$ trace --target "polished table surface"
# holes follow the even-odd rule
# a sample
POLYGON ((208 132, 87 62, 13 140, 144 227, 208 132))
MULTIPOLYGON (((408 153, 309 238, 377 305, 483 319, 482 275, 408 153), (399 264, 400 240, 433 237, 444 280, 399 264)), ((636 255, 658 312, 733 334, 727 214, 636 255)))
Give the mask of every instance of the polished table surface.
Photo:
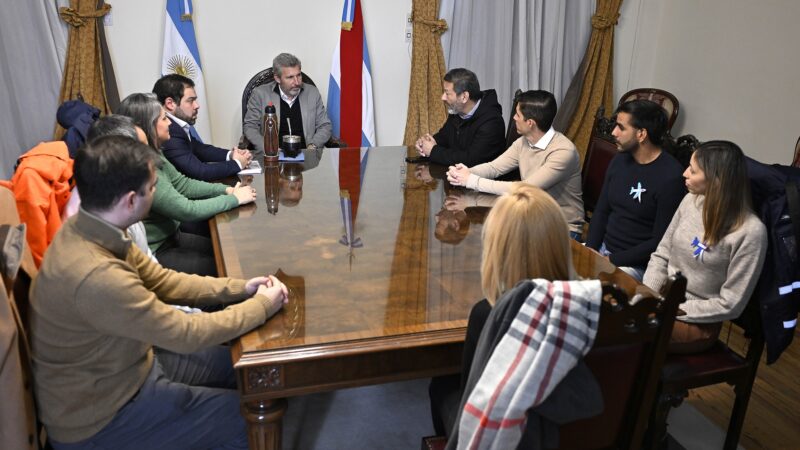
MULTIPOLYGON (((252 183, 258 190, 258 202, 216 216, 211 227, 220 275, 244 278, 275 273, 289 287, 290 299, 284 309, 262 326, 236 340, 232 351, 253 448, 275 448, 280 446, 280 421, 287 397, 341 388, 458 372, 468 313, 475 302, 482 298, 479 275, 482 225, 494 197, 450 186, 444 178, 445 167, 407 164, 404 156, 415 153, 405 147, 329 149, 306 152, 304 162, 266 166, 263 174, 253 176, 252 183)), ((580 276, 613 280, 631 292, 637 288, 636 283, 594 252, 573 242, 573 262, 580 276)))

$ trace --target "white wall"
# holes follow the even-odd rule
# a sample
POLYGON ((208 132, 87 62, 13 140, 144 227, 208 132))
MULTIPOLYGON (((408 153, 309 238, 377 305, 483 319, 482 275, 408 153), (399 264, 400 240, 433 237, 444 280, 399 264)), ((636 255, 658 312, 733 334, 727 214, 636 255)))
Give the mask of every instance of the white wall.
POLYGON ((651 51, 656 42, 660 21, 661 9, 664 2, 659 0, 624 0, 620 9, 620 15, 615 31, 615 43, 613 67, 614 83, 614 98, 618 99, 626 92, 637 87, 649 87, 652 79, 656 56, 655 52, 651 51))
MULTIPOLYGON (((227 2, 212 0, 193 0, 195 28, 208 97, 207 105, 201 105, 201 114, 211 114, 212 143, 224 147, 235 145, 241 133, 241 96, 246 83, 257 72, 271 65, 273 57, 283 51, 293 53, 302 61, 303 69, 313 80, 326 100, 332 53, 339 37, 343 0, 296 0, 285 2, 270 0, 239 0, 227 2)), ((410 45, 404 41, 405 17, 411 10, 411 0, 361 0, 363 14, 372 67, 377 139, 379 145, 401 145, 406 119, 410 68, 410 45)), ((121 97, 136 92, 149 92, 160 73, 165 14, 163 1, 118 0, 113 2, 112 25, 105 27, 121 97)))
MULTIPOLYGON (((681 112, 673 134, 693 133, 701 140, 724 138, 738 143, 750 156, 765 162, 788 163, 800 129, 799 84, 795 80, 800 64, 794 45, 800 41, 800 2, 793 0, 766 0, 755 2, 744 0, 624 0, 616 32, 614 72, 616 98, 629 89, 640 87, 658 87, 674 93, 681 103, 681 112)), ((194 0, 196 29, 202 62, 205 68, 208 102, 202 113, 211 113, 213 143, 222 146, 234 145, 240 134, 240 102, 242 89, 251 76, 269 64, 276 53, 286 51, 296 54, 303 62, 303 70, 313 78, 326 99, 331 54, 338 38, 342 1, 300 0, 281 2, 270 0, 238 0, 234 2, 194 0)), ((411 0, 361 0, 373 70, 377 138, 380 145, 399 145, 402 141, 407 109, 411 48, 404 40, 405 16, 411 9, 411 0)), ((106 28, 121 94, 150 90, 159 73, 164 20, 163 1, 116 0, 113 5, 113 25, 106 28)))
POLYGON ((672 0, 665 2, 654 0, 626 0, 622 8, 615 49, 615 89, 617 97, 628 89, 638 87, 657 87, 673 92, 680 102, 681 110, 673 135, 692 133, 701 140, 726 139, 738 143, 748 155, 763 162, 787 164, 791 162, 795 142, 800 134, 800 85, 797 81, 800 65, 796 46, 800 39, 800 3, 795 0, 767 0, 755 2, 744 0, 672 0))

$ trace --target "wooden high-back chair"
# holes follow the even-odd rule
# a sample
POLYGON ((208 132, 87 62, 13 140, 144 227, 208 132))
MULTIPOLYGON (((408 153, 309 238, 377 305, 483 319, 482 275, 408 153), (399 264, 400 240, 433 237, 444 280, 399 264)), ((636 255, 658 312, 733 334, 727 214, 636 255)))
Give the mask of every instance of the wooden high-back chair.
MULTIPOLYGON (((691 354, 668 354, 664 364, 661 378, 659 384, 658 396, 651 419, 652 428, 647 448, 666 448, 667 426, 667 418, 671 408, 680 405, 690 389, 726 383, 734 388, 734 401, 723 449, 733 450, 737 448, 757 371, 765 345, 761 316, 757 299, 751 299, 740 317, 730 322, 728 326, 740 329, 747 343, 742 349, 720 339, 712 348, 703 352, 691 354)), ((728 338, 732 334, 729 329, 728 338)))
POLYGON ((669 133, 677 118, 679 111, 679 103, 676 97, 671 93, 664 90, 652 88, 638 88, 627 92, 620 98, 619 105, 632 100, 647 100, 652 101, 660 105, 666 111, 668 120, 667 127, 667 132, 669 133))
POLYGON ((614 119, 604 117, 604 109, 601 105, 596 112, 594 124, 581 170, 582 188, 582 193, 586 220, 589 221, 599 198, 604 183, 606 171, 612 159, 618 153, 615 139, 611 134, 615 124, 614 119))
POLYGON ((686 278, 679 273, 669 279, 662 296, 644 297, 633 305, 629 304, 627 294, 611 287, 604 287, 604 300, 602 305, 598 333, 592 348, 584 359, 601 387, 605 408, 601 415, 567 424, 560 428, 560 449, 585 449, 596 448, 637 449, 641 447, 648 424, 648 414, 655 402, 658 382, 666 355, 666 350, 679 304, 685 300, 686 278))
MULTIPOLYGON (((662 296, 641 296, 635 304, 631 305, 627 293, 616 286, 604 284, 598 331, 592 348, 584 359, 600 386, 603 397, 604 409, 602 413, 594 417, 573 422, 560 427, 560 449, 640 449, 648 425, 649 415, 655 401, 658 382, 665 357, 667 346, 679 304, 685 299, 686 278, 678 274, 670 278, 662 296)), ((422 450, 442 449, 447 440, 442 437, 423 438, 422 450)))

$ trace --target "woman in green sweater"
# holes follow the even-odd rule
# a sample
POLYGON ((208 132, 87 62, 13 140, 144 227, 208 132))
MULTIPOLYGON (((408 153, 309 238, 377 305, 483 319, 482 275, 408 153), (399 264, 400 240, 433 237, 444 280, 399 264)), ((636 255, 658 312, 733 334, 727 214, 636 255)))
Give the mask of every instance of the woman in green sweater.
POLYGON ((737 318, 744 309, 755 287, 764 261, 767 244, 766 228, 751 209, 749 182, 744 154, 737 145, 727 141, 710 141, 701 145, 692 155, 690 165, 683 174, 689 194, 684 197, 656 250, 651 257, 642 283, 659 291, 670 275, 680 271, 687 277, 686 300, 680 307, 685 314, 678 317, 674 325, 669 350, 674 353, 693 353, 707 349, 716 342, 723 321, 737 318))
POLYGON ((120 105, 117 113, 131 117, 137 125, 145 131, 149 144, 160 156, 161 165, 157 170, 158 179, 153 204, 148 217, 144 220, 149 246, 163 266, 188 273, 216 276, 216 270, 211 242, 208 238, 179 231, 179 223, 206 220, 219 213, 253 201, 256 197, 255 189, 250 186, 243 186, 239 183, 234 187, 191 179, 182 174, 161 154, 160 145, 169 139, 169 120, 164 109, 152 93, 135 93, 125 98, 120 105))

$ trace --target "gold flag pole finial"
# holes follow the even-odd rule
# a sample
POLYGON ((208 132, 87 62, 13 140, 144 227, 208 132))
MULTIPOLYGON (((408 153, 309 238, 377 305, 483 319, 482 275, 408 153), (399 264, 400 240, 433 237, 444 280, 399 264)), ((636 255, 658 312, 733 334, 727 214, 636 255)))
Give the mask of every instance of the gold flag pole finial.
POLYGON ((192 15, 191 10, 189 6, 189 0, 184 0, 183 12, 180 17, 181 22, 182 21, 192 21, 192 15))

